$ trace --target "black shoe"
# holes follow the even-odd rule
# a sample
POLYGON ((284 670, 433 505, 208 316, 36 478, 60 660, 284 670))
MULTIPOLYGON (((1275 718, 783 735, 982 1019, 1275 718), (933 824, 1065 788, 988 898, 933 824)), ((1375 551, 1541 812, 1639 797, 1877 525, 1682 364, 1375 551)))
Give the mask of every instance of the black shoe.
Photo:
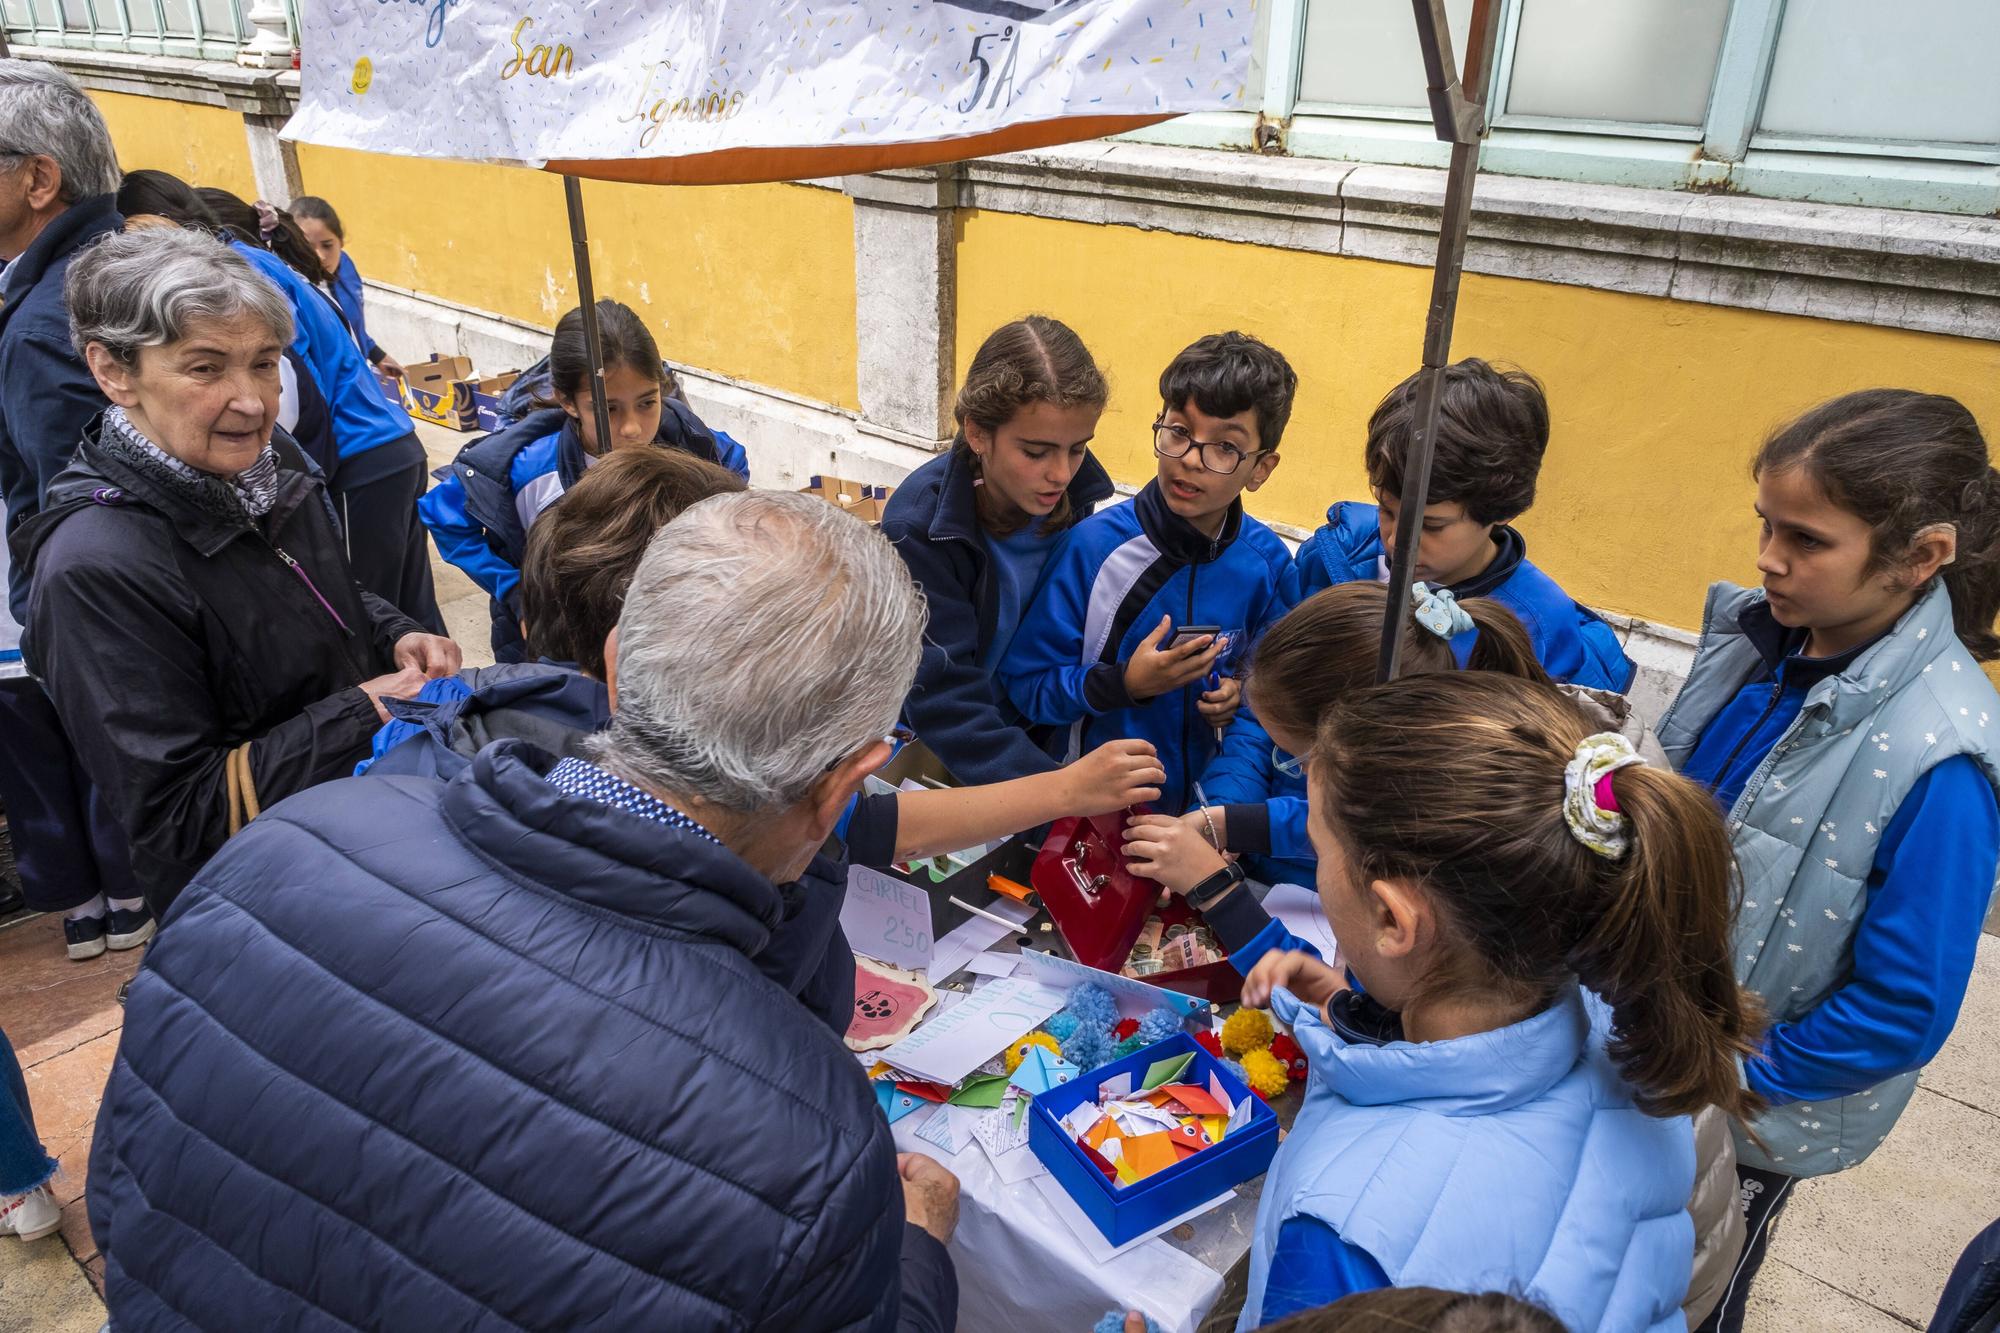
POLYGON ((104 915, 77 919, 65 918, 63 925, 67 946, 67 953, 70 960, 81 961, 95 958, 106 952, 107 944, 105 936, 107 921, 104 915))
POLYGON ((124 951, 140 946, 153 937, 156 926, 149 909, 143 906, 131 911, 111 909, 108 914, 108 947, 114 951, 124 951))

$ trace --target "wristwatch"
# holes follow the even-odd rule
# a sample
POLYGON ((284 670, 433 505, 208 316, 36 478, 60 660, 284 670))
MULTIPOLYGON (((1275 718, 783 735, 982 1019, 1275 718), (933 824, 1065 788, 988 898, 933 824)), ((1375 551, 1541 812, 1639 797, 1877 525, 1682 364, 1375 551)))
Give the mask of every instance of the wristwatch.
POLYGON ((1184 900, 1198 912, 1205 911, 1247 879, 1244 869, 1232 861, 1183 894, 1184 900))

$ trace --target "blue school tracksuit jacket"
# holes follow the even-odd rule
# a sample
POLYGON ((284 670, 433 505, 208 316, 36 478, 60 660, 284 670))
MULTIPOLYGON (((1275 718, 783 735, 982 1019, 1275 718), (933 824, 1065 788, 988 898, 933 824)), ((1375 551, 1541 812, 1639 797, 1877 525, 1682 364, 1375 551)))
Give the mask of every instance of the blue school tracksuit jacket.
POLYGON ((406 412, 388 403, 333 303, 269 251, 232 239, 230 246, 286 295, 296 323, 291 349, 306 364, 325 399, 340 459, 345 460, 413 434, 414 428, 406 412))
POLYGON ((362 280, 351 258, 343 251, 337 271, 330 283, 335 300, 351 331, 356 345, 371 364, 380 360, 383 352, 367 332, 364 313, 362 280))
MULTIPOLYGON (((418 503, 418 513, 444 558, 478 583, 491 596, 492 646, 496 662, 523 662, 527 648, 520 632, 521 611, 517 594, 528 531, 537 517, 583 475, 589 461, 574 421, 560 407, 537 410, 503 429, 466 444, 451 464, 434 474, 439 482, 418 503)), ((748 481, 748 461, 743 447, 725 433, 711 429, 682 402, 665 399, 656 443, 725 467, 748 481)))
MULTIPOLYGON (((1525 558, 1525 543, 1516 530, 1504 525, 1495 530, 1501 553, 1482 575, 1450 590, 1461 600, 1486 596, 1508 607, 1520 619, 1543 666, 1557 682, 1622 693, 1630 687, 1637 668, 1623 652, 1614 629, 1525 558)), ((1307 839, 1304 781, 1278 774, 1271 762, 1271 742, 1259 727, 1235 730, 1203 780, 1212 802, 1227 805, 1231 847, 1251 853, 1246 865, 1254 879, 1312 885, 1316 862, 1307 839)), ((1328 508, 1327 521, 1299 549, 1296 559, 1300 600, 1338 583, 1380 579, 1385 558, 1375 505, 1341 501, 1328 508)), ((1454 640, 1453 647, 1461 667, 1468 659, 1477 633, 1468 631, 1454 640)))
POLYGON ((1170 511, 1154 481, 1131 500, 1087 518, 1064 537, 1000 667, 1000 680, 1014 706, 1033 724, 1069 727, 1066 757, 1074 757, 1111 739, 1140 738, 1154 743, 1167 775, 1159 807, 1176 814, 1195 803, 1193 784, 1218 747, 1213 730, 1197 709, 1202 681, 1144 702, 1132 699, 1124 686, 1124 664, 1165 616, 1174 626, 1217 625, 1230 642, 1221 669, 1237 672, 1265 627, 1289 610, 1296 597, 1296 578, 1287 549, 1276 535, 1233 503, 1217 536, 1210 538, 1170 511))

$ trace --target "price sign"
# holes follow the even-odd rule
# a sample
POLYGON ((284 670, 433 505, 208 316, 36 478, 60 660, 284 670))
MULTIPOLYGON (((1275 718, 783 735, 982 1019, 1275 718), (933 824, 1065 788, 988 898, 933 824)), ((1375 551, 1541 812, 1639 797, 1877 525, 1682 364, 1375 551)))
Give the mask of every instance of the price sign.
POLYGON ((869 868, 854 866, 849 869, 846 894, 841 913, 841 923, 852 951, 904 969, 928 971, 934 954, 930 898, 923 890, 869 868))

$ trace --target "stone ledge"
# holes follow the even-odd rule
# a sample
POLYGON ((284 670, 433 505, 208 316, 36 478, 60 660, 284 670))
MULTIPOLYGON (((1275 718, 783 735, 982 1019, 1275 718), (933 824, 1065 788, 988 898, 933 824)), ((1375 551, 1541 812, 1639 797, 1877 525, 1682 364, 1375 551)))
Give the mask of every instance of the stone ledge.
POLYGON ((11 53, 17 58, 45 60, 73 75, 87 89, 215 106, 247 114, 287 117, 297 108, 299 77, 297 71, 252 69, 226 62, 151 54, 60 48, 15 46, 11 53))
MULTIPOLYGON (((1705 303, 1987 339, 2000 339, 2000 219, 1564 182, 1487 173, 1479 179, 1466 263, 1469 271, 1705 303)), ((1076 221, 1133 226, 1244 243, 1421 265, 1431 264, 1446 175, 1440 170, 1276 157, 1124 142, 1095 142, 965 163, 960 198, 968 206, 1076 221)))

